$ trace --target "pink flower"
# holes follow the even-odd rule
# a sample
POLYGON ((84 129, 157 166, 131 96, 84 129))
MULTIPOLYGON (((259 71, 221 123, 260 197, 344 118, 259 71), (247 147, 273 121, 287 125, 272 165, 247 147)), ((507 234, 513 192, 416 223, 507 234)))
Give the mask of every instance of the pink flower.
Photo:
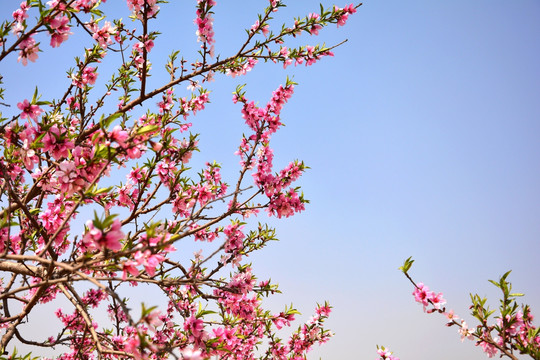
POLYGON ((138 19, 143 19, 142 13, 146 8, 147 18, 151 18, 156 14, 159 9, 159 7, 156 0, 147 0, 145 5, 145 1, 141 0, 127 0, 128 9, 132 10, 138 19))
POLYGON ((432 295, 430 299, 435 309, 439 310, 441 307, 442 306, 446 304, 446 300, 443 298, 443 294, 442 293, 438 293, 436 296, 433 292, 432 295))
POLYGON ((160 162, 159 162, 156 167, 156 171, 158 174, 162 183, 168 184, 170 179, 174 178, 174 174, 177 169, 174 165, 175 164, 168 159, 165 160, 160 162))
POLYGON ((450 312, 445 313, 446 318, 447 316, 448 321, 448 325, 453 324, 453 322, 459 319, 460 318, 456 315, 455 315, 453 310, 448 311, 450 312))
POLYGON ((137 262, 130 260, 126 260, 122 265, 123 271, 122 280, 126 280, 127 276, 127 272, 133 276, 137 276, 139 273, 139 271, 136 266, 140 264, 137 262))
POLYGON ((21 3, 21 7, 13 12, 12 15, 15 21, 21 23, 26 19, 28 18, 27 10, 28 8, 26 4, 26 1, 25 1, 21 3))
POLYGON ((22 112, 21 114, 21 118, 24 119, 28 117, 36 121, 38 116, 44 111, 37 105, 32 104, 31 105, 27 99, 26 98, 22 103, 18 103, 17 106, 22 112))
POLYGON ((182 359, 187 360, 204 360, 204 359, 201 354, 201 351, 199 350, 195 350, 191 348, 188 348, 181 351, 182 359))
POLYGON ((196 34, 198 38, 197 42, 202 42, 201 48, 205 49, 212 58, 214 55, 214 42, 215 44, 213 25, 213 20, 211 12, 209 11, 211 7, 215 5, 215 0, 198 0, 197 18, 194 21, 198 28, 196 34))
POLYGON ((274 317, 272 321, 278 330, 282 328, 284 326, 290 326, 291 321, 295 321, 295 317, 294 314, 286 314, 282 312, 281 313, 274 315, 274 317))
POLYGON ((442 305, 446 304, 446 300, 443 297, 442 293, 435 294, 434 292, 430 291, 428 287, 422 283, 418 283, 414 289, 413 293, 415 300, 423 305, 425 311, 429 304, 434 305, 432 309, 427 310, 428 313, 431 313, 438 310, 438 311, 442 312, 441 307, 442 305))
POLYGON ((272 195, 271 199, 269 206, 267 210, 270 215, 274 215, 279 218, 292 216, 296 212, 300 212, 306 209, 305 208, 304 204, 295 189, 290 188, 288 192, 284 194, 282 192, 272 195))
POLYGON ((122 247, 120 240, 124 238, 125 234, 121 230, 121 224, 119 220, 115 219, 112 224, 110 229, 106 232, 104 243, 105 241, 105 247, 111 250, 116 251, 121 249, 122 247))
POLYGON ((154 46, 154 42, 151 38, 150 40, 148 40, 144 42, 144 46, 147 52, 150 52, 154 46))
POLYGON ((159 310, 155 310, 151 312, 144 318, 145 321, 150 327, 155 332, 155 328, 162 325, 163 324, 161 312, 159 310))
POLYGON ((65 132, 61 133, 57 125, 53 125, 46 134, 43 138, 44 151, 49 152, 56 160, 60 160, 62 158, 67 158, 69 155, 69 150, 74 148, 74 142, 67 137, 65 132))
POLYGON ((339 27, 345 25, 345 24, 348 19, 349 14, 357 13, 353 3, 348 5, 344 7, 346 8, 341 9, 336 6, 334 7, 334 11, 338 12, 342 12, 339 16, 338 14, 337 22, 337 26, 339 27))
POLYGON ((126 131, 122 129, 120 125, 116 125, 113 129, 109 135, 110 139, 116 142, 123 148, 127 147, 127 145, 125 142, 129 137, 129 135, 126 131))
POLYGON ((201 338, 204 332, 204 326, 203 321, 202 319, 198 319, 193 316, 192 316, 184 321, 184 328, 186 331, 190 331, 194 338, 199 339, 201 338))
POLYGON ((73 33, 69 32, 70 28, 67 24, 70 22, 67 16, 58 16, 50 21, 50 26, 53 31, 51 35, 51 40, 50 44, 53 48, 59 46, 62 42, 66 41, 70 34, 73 33))
POLYGON ((60 164, 56 172, 57 178, 57 182, 60 187, 60 191, 64 192, 68 195, 72 194, 79 190, 84 184, 84 180, 78 178, 78 171, 76 165, 73 161, 64 161, 60 163, 60 164))
POLYGON ((82 74, 82 78, 83 84, 87 84, 94 85, 97 78, 97 74, 98 75, 95 68, 91 67, 85 67, 82 74))
POLYGON ((380 357, 381 358, 376 360, 399 360, 399 358, 392 356, 392 352, 390 350, 386 349, 383 347, 381 347, 381 348, 377 350, 377 352, 380 357))
POLYGON ((89 220, 86 224, 87 230, 83 238, 83 242, 90 250, 94 249, 118 251, 121 250, 122 246, 120 240, 124 238, 125 236, 121 229, 121 222, 116 218, 110 228, 104 235, 103 231, 95 227, 93 221, 89 220))
POLYGON ((125 342, 125 351, 133 355, 135 359, 142 359, 142 355, 139 349, 140 344, 140 340, 138 334, 134 334, 133 336, 128 337, 128 338, 125 342))
POLYGON ((318 306, 316 309, 316 313, 322 316, 327 316, 329 315, 331 311, 331 307, 327 305, 323 305, 325 306, 318 306))
POLYGON ((105 21, 104 25, 100 30, 97 24, 94 23, 90 25, 90 30, 94 33, 92 36, 99 44, 105 50, 109 44, 110 46, 113 42, 110 36, 114 36, 116 32, 116 27, 112 26, 109 21, 105 21))
POLYGON ((323 28, 322 27, 318 22, 320 17, 320 15, 316 13, 313 13, 308 16, 308 21, 312 22, 311 28, 308 30, 311 35, 318 35, 318 31, 323 28))
POLYGON ((469 339, 470 340, 474 340, 474 336, 472 331, 468 328, 467 324, 463 319, 459 328, 458 331, 460 333, 461 337, 461 341, 463 342, 465 338, 469 339))
POLYGON ((24 23, 16 22, 12 27, 12 32, 15 36, 19 37, 21 32, 23 32, 25 28, 26 27, 22 24, 24 23))
POLYGON ((138 251, 135 253, 134 258, 137 262, 138 265, 143 265, 146 271, 150 276, 154 276, 155 274, 156 267, 160 265, 165 259, 165 257, 161 255, 157 254, 152 254, 150 250, 145 250, 144 252, 138 251))
POLYGON ((38 57, 39 48, 34 39, 30 36, 19 44, 20 48, 19 56, 18 58, 18 62, 22 60, 22 63, 25 67, 30 59, 31 63, 36 61, 38 57))
POLYGON ((429 288, 422 283, 418 283, 413 292, 414 297, 417 302, 421 303, 424 307, 424 308, 428 306, 429 304, 428 300, 431 298, 431 294, 432 294, 429 290, 429 288))
POLYGON ((484 341, 480 341, 479 344, 488 357, 491 358, 495 356, 497 354, 498 350, 495 346, 491 344, 484 341))
POLYGON ((251 28, 251 30, 255 32, 259 30, 261 30, 263 34, 266 37, 268 35, 269 31, 269 25, 264 25, 262 28, 258 19, 251 28))
POLYGON ((22 149, 21 147, 21 152, 22 158, 26 168, 29 170, 32 170, 35 164, 39 162, 39 158, 37 157, 35 152, 34 150, 30 148, 29 140, 28 139, 24 139, 22 149))

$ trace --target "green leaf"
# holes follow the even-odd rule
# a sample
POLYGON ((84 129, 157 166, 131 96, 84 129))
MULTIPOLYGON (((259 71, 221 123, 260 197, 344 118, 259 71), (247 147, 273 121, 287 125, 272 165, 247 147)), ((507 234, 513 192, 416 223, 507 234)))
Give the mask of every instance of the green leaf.
POLYGON ((404 262, 403 266, 399 267, 398 269, 402 271, 402 272, 406 274, 409 270, 414 262, 414 260, 412 260, 412 256, 408 258, 407 258, 404 262))
POLYGON ((95 183, 92 187, 85 191, 85 196, 91 197, 105 193, 109 192, 112 188, 113 187, 102 188, 98 188, 96 184, 95 183))
POLYGON ((196 318, 199 318, 209 314, 213 314, 217 313, 215 311, 207 310, 203 310, 199 311, 196 315, 196 318))
POLYGON ((115 113, 105 118, 102 117, 100 120, 100 124, 103 129, 105 129, 109 127, 112 123, 115 120, 122 116, 122 113, 115 113))
POLYGON ((143 318, 149 315, 153 310, 157 309, 157 306, 153 306, 147 309, 144 303, 141 303, 141 318, 143 318))
POLYGON ((158 128, 158 126, 156 125, 146 125, 148 126, 144 126, 138 129, 137 130, 137 135, 140 135, 156 131, 158 128))
POLYGON ((35 89, 32 99, 31 103, 34 104, 35 104, 36 100, 37 102, 38 96, 38 89, 36 85, 35 89))

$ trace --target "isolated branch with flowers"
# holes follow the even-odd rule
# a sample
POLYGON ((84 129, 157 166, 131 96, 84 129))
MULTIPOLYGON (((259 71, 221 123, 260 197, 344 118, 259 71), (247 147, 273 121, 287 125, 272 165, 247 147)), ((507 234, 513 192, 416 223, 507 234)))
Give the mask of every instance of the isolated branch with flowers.
MULTIPOLYGON (((99 0, 25 0, 0 27, 0 61, 15 66, 39 66, 39 54, 47 47, 37 40, 43 37, 56 52, 77 30, 85 33, 92 42, 72 64, 63 97, 47 100, 37 86, 33 95, 21 93, 12 116, 0 115, 1 153, 0 164, 0 269, 1 273, 0 358, 27 359, 46 347, 54 350, 60 359, 290 359, 303 359, 315 344, 325 343, 333 334, 323 326, 332 308, 326 303, 317 306, 315 315, 282 340, 277 330, 290 326, 298 313, 292 306, 277 314, 264 309, 263 298, 280 290, 268 280, 257 281, 246 259, 276 237, 273 229, 263 224, 254 224, 251 218, 262 210, 279 219, 303 211, 306 200, 295 182, 307 168, 302 161, 294 161, 282 169, 274 169, 271 136, 282 127, 280 112, 293 93, 295 83, 288 79, 274 91, 264 107, 247 98, 243 85, 237 88, 233 97, 248 128, 235 152, 240 158, 238 177, 227 183, 222 177, 220 164, 210 160, 195 176, 189 167, 193 152, 198 151, 199 135, 189 133, 191 117, 204 110, 212 95, 203 87, 220 75, 241 77, 261 62, 271 62, 283 65, 310 65, 332 54, 332 47, 321 45, 286 47, 287 39, 303 34, 316 35, 329 24, 343 25, 361 4, 324 8, 279 27, 272 22, 272 15, 285 6, 284 1, 271 0, 232 53, 216 55, 213 25, 215 0, 181 2, 182 7, 193 10, 195 36, 200 45, 199 58, 186 60, 174 50, 165 66, 167 80, 152 89, 148 84, 149 75, 159 73, 152 66, 152 48, 160 39, 158 19, 162 8, 173 5, 160 0, 127 0, 125 7, 132 21, 108 20, 99 0), (72 304, 55 310, 60 330, 54 333, 27 334, 22 327, 42 305, 61 299, 72 304), (149 304, 135 304, 122 295, 126 286, 149 285, 168 302, 161 310, 149 304), (176 248, 187 241, 214 243, 214 250, 208 254, 199 252, 186 262, 176 248), (98 68, 102 62, 111 61, 110 53, 120 54, 122 59, 110 80, 100 78, 98 68), (19 355, 15 346, 30 347, 33 355, 19 355), (77 229, 74 219, 84 217, 84 228, 77 229), (106 322, 98 314, 102 309, 110 316, 106 322), (182 97, 187 85, 191 90, 182 97)), ((8 89, 1 88, 1 100, 8 89)))
MULTIPOLYGON (((471 315, 478 321, 478 325, 470 327, 464 319, 460 319, 452 310, 446 310, 446 301, 441 293, 434 292, 421 282, 416 283, 408 273, 414 261, 409 257, 399 269, 414 286, 413 296, 416 302, 422 305, 424 312, 444 315, 447 319, 446 326, 457 328, 462 342, 467 339, 475 341, 475 346, 480 346, 489 359, 496 356, 518 360, 520 354, 536 360, 540 359, 540 328, 533 326, 533 316, 529 305, 519 305, 515 299, 524 295, 520 293, 511 293, 512 285, 507 279, 510 274, 510 270, 497 281, 490 280, 491 283, 501 290, 502 296, 498 312, 494 318, 495 322, 490 322, 490 316, 496 313, 496 310, 491 310, 487 304, 487 299, 481 297, 477 294, 471 294, 471 315)), ((378 347, 377 352, 379 356, 376 360, 400 360, 393 355, 391 351, 384 347, 378 347)))

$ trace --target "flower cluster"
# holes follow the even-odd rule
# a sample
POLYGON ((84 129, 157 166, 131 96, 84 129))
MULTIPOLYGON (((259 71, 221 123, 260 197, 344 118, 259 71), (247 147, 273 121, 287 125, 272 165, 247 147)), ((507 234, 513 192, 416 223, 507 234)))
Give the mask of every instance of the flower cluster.
POLYGON ((386 347, 380 347, 379 349, 378 347, 377 353, 380 357, 375 360, 399 360, 399 358, 392 355, 393 354, 390 350, 385 348, 386 347))
POLYGON ((425 312, 427 308, 432 304, 433 308, 427 310, 428 314, 435 311, 444 311, 444 308, 441 310, 441 306, 445 305, 446 301, 443 297, 443 293, 437 293, 430 291, 428 287, 422 283, 418 283, 413 291, 413 295, 416 301, 422 304, 425 312))
POLYGON ((337 24, 338 28, 340 26, 344 26, 346 23, 350 14, 352 14, 356 13, 356 9, 354 5, 355 4, 350 4, 342 8, 342 9, 336 6, 334 7, 334 11, 338 13, 342 13, 338 16, 337 24))
POLYGON ((238 76, 242 76, 251 71, 258 62, 258 60, 254 58, 249 58, 244 62, 240 63, 237 65, 230 67, 225 71, 227 75, 232 77, 233 78, 238 76))
POLYGON ((127 6, 132 12, 139 20, 143 20, 145 16, 149 18, 155 17, 159 10, 158 1, 156 0, 127 0, 127 6))
POLYGON ((38 105, 34 104, 30 104, 28 100, 26 99, 22 102, 18 102, 17 107, 22 111, 21 116, 22 119, 29 118, 36 121, 38 117, 43 111, 38 105))
POLYGON ((242 115, 246 123, 254 133, 250 138, 244 137, 237 153, 242 159, 241 163, 255 169, 253 176, 255 182, 268 198, 269 202, 267 210, 269 214, 280 217, 288 217, 303 210, 305 201, 302 195, 298 193, 298 188, 288 187, 298 179, 305 169, 305 165, 301 162, 292 162, 287 167, 276 174, 273 173, 273 151, 269 145, 271 134, 275 133, 281 125, 280 113, 283 106, 293 94, 294 88, 293 83, 288 82, 286 86, 281 86, 273 92, 271 99, 264 108, 259 108, 252 102, 248 102, 244 95, 238 93, 234 95, 233 102, 243 102, 242 115), (258 142, 262 145, 253 148, 253 144, 258 142))
POLYGON ((33 37, 30 36, 20 42, 19 45, 20 50, 19 54, 18 61, 22 61, 22 63, 25 67, 28 63, 28 60, 32 62, 36 61, 38 57, 39 47, 33 37))
POLYGON ((65 41, 66 41, 71 34, 69 24, 68 26, 69 21, 68 17, 64 15, 65 16, 58 16, 50 20, 51 36, 50 44, 53 48, 61 45, 65 41))
POLYGON ((113 38, 116 33, 116 29, 109 21, 105 21, 103 28, 99 28, 97 23, 93 23, 89 24, 89 30, 93 33, 92 37, 98 42, 99 46, 105 49, 109 45, 113 44, 113 38))
POLYGON ((211 12, 212 7, 216 5, 216 0, 197 0, 198 5, 197 6, 196 14, 197 16, 194 22, 197 26, 196 34, 199 42, 202 42, 201 48, 212 57, 214 57, 215 41, 214 36, 212 10, 211 12))
POLYGON ((120 241, 126 236, 121 230, 121 224, 119 220, 115 219, 109 229, 106 230, 96 227, 95 221, 88 220, 86 224, 87 229, 82 241, 87 250, 92 250, 96 249, 103 250, 119 251, 122 247, 122 243, 120 241))

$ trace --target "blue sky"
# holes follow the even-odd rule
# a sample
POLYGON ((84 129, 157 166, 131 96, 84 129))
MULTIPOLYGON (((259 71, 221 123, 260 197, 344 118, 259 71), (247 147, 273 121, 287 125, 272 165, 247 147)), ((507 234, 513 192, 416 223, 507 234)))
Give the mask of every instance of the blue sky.
MULTIPOLYGON (((247 97, 265 104, 274 89, 290 75, 300 85, 281 115, 286 125, 274 138, 276 167, 299 157, 311 168, 300 181, 310 203, 305 213, 283 221, 273 221, 281 239, 253 258, 254 271, 261 279, 270 276, 279 283, 284 294, 272 298, 269 304, 277 310, 293 302, 307 320, 316 302, 327 300, 336 308, 328 324, 337 333, 334 339, 312 355, 311 359, 374 359, 376 343, 390 347, 402 359, 485 359, 485 355, 471 342, 462 344, 455 328, 446 328, 442 317, 424 314, 411 297, 412 287, 396 268, 411 254, 416 260, 411 272, 414 278, 445 294, 450 306, 470 324, 474 323, 468 314, 469 292, 490 297, 495 307, 498 294, 486 279, 496 279, 510 268, 515 290, 528 294, 524 299, 539 315, 540 289, 538 285, 540 241, 540 159, 540 66, 540 3, 536 1, 378 1, 366 1, 344 28, 330 27, 318 37, 301 36, 295 43, 307 44, 349 41, 334 51, 335 55, 307 69, 266 65, 257 66, 248 76, 238 79, 218 77, 213 87, 212 104, 194 120, 194 131, 201 131, 201 161, 215 160, 235 170, 237 159, 233 154, 243 130, 239 107, 231 104, 231 93, 238 84, 247 83, 247 97)), ((31 96, 36 83, 56 96, 61 91, 65 72, 74 60, 46 47, 40 62, 23 68, 14 57, 0 65, 8 90, 5 101, 13 104, 31 96), (42 74, 43 65, 50 70, 42 74)), ((216 49, 225 55, 233 51, 243 38, 243 27, 250 27, 267 1, 219 1, 215 9, 216 49)), ((187 58, 196 51, 192 7, 169 7, 159 25, 164 40, 156 42, 156 54, 167 54, 171 48, 180 48, 187 58)), ((276 26, 286 19, 319 10, 316 0, 289 1, 289 6, 276 15, 276 26)), ((154 83, 166 80, 161 67, 166 58, 156 57, 154 83)), ((19 1, 4 1, 0 6, 2 14, 9 14, 19 1)), ((65 51, 77 53, 77 39, 71 39, 65 51)), ((118 2, 109 0, 108 6, 116 7, 118 2)))

